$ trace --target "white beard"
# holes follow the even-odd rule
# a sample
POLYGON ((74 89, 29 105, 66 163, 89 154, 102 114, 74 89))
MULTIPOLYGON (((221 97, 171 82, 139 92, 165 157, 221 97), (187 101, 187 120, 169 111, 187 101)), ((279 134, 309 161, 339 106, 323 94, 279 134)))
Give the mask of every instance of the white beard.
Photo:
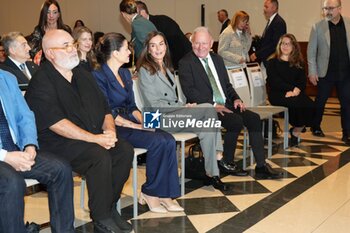
POLYGON ((66 69, 71 70, 76 67, 79 63, 79 59, 77 54, 75 55, 61 60, 57 59, 56 62, 56 64, 61 67, 66 69))

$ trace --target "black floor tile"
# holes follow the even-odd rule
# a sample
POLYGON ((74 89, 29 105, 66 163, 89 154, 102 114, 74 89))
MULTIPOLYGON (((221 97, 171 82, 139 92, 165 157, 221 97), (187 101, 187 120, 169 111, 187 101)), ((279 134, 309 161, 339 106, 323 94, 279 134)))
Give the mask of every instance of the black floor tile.
POLYGON ((177 200, 180 205, 185 209, 185 213, 188 215, 209 214, 217 213, 234 212, 239 211, 239 209, 234 205, 225 197, 221 197, 199 198, 183 199, 179 199, 177 200))
POLYGON ((185 183, 185 194, 189 193, 199 188, 203 187, 203 180, 191 180, 186 182, 185 183))
POLYGON ((316 166, 318 165, 314 163, 309 160, 302 157, 296 158, 286 157, 284 158, 274 158, 270 159, 272 162, 281 167, 291 167, 308 166, 316 166))
POLYGON ((340 151, 330 146, 324 144, 322 145, 313 145, 307 146, 301 145, 298 147, 302 150, 307 152, 308 153, 323 153, 336 152, 340 152, 340 151))
POLYGON ((182 216, 180 217, 154 218, 146 219, 142 219, 132 220, 132 222, 134 229, 135 233, 165 233, 169 232, 184 233, 196 233, 198 232, 193 225, 186 216, 182 216))
POLYGON ((244 181, 242 182, 232 182, 226 183, 230 186, 229 190, 225 191, 221 191, 226 195, 236 195, 249 194, 266 193, 270 193, 270 191, 264 187, 264 186, 259 183, 255 181, 244 181))
POLYGON ((91 222, 88 223, 83 225, 75 229, 76 231, 76 233, 94 233, 94 230, 93 223, 91 222))

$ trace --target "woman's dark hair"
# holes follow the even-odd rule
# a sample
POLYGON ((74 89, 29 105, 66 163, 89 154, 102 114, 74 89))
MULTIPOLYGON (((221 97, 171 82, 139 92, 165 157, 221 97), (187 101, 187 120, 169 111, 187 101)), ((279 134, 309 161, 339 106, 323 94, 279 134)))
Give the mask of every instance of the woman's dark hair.
POLYGON ((158 31, 153 31, 148 34, 148 35, 144 43, 144 47, 138 60, 136 66, 136 70, 139 71, 141 67, 143 67, 153 75, 158 71, 161 69, 160 65, 154 60, 152 56, 149 52, 149 46, 150 40, 158 35, 162 37, 166 46, 166 52, 163 60, 163 64, 164 68, 168 69, 172 72, 174 72, 173 66, 171 60, 168 43, 163 33, 158 31))
POLYGON ((83 21, 79 19, 77 20, 76 21, 73 28, 74 29, 78 27, 84 27, 85 25, 83 21), (79 24, 81 25, 78 25, 79 24))
MULTIPOLYGON (((111 56, 114 50, 115 51, 120 51, 120 49, 123 45, 124 41, 126 41, 126 39, 123 35, 119 33, 111 32, 112 33, 108 33, 103 36, 101 41, 97 43, 95 50, 97 60, 99 64, 103 64, 107 62, 107 61, 111 56)), ((99 68, 98 66, 94 69, 99 68)))
POLYGON ((133 0, 123 0, 120 4, 119 6, 120 10, 120 12, 124 12, 128 14, 133 14, 137 13, 137 5, 135 1, 133 0))
POLYGON ((99 41, 99 39, 103 37, 104 36, 104 32, 96 31, 93 36, 94 38, 94 45, 96 46, 99 41))
POLYGON ((43 4, 41 8, 40 15, 39 19, 38 26, 40 30, 42 35, 46 34, 45 33, 45 27, 47 23, 47 15, 49 7, 53 4, 54 5, 57 7, 59 14, 59 16, 57 22, 57 29, 62 29, 68 31, 70 31, 71 34, 71 30, 67 30, 67 26, 63 23, 62 15, 60 7, 57 1, 55 0, 46 0, 43 4))

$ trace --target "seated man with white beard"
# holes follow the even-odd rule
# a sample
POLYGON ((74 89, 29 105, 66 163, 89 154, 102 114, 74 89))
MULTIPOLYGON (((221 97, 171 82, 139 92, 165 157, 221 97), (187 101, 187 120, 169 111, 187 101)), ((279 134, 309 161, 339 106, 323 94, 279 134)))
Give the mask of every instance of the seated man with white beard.
POLYGON ((52 152, 71 163, 72 170, 86 177, 89 199, 90 215, 94 223, 95 232, 132 232, 132 225, 122 219, 115 208, 124 184, 128 178, 133 158, 133 148, 128 142, 116 137, 115 123, 104 96, 100 91, 92 75, 81 67, 76 67, 79 63, 76 46, 71 35, 62 30, 49 30, 44 36, 42 45, 47 61, 43 63, 32 78, 25 96, 29 106, 35 114, 38 132, 39 144, 41 149, 52 152))

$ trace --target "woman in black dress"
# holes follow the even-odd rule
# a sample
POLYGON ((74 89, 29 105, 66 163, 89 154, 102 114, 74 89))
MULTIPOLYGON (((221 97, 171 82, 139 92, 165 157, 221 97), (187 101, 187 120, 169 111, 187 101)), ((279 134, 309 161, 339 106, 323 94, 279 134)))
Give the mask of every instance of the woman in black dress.
POLYGON ((293 126, 290 130, 291 138, 291 145, 295 147, 298 143, 298 139, 305 126, 311 126, 314 110, 314 102, 305 94, 306 82, 307 80, 305 71, 303 58, 300 49, 300 47, 294 35, 290 34, 284 34, 280 39, 276 48, 276 53, 268 60, 267 70, 268 97, 271 104, 274 105, 284 106, 288 108, 289 112, 289 123, 293 126))

